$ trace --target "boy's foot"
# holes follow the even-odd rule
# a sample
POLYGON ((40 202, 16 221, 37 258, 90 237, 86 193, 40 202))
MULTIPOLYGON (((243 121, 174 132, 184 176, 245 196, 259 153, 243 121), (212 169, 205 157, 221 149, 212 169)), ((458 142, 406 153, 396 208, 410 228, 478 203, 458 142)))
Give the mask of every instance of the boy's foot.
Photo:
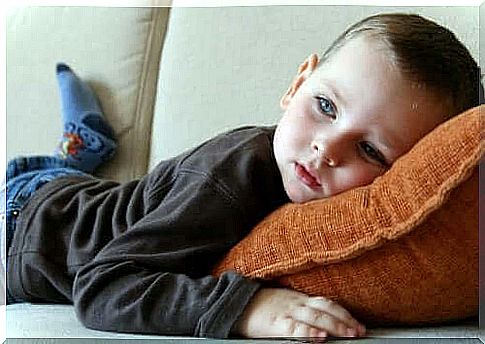
POLYGON ((63 121, 63 136, 55 152, 56 156, 67 161, 73 167, 89 173, 93 171, 104 162, 112 157, 116 148, 115 136, 113 130, 105 120, 100 106, 94 93, 89 86, 76 76, 76 75, 66 64, 60 63, 56 65, 56 72, 61 100, 62 115, 63 121))

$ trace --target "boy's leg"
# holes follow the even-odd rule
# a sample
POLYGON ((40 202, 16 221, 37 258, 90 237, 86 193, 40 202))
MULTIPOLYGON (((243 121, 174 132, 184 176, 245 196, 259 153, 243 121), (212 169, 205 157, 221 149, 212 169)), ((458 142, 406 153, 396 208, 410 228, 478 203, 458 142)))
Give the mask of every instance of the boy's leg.
POLYGON ((100 106, 96 96, 90 87, 78 77, 66 64, 59 63, 56 71, 61 101, 63 124, 63 135, 55 153, 57 157, 67 162, 70 166, 89 173, 93 172, 97 167, 107 160, 112 157, 116 148, 116 144, 113 130, 105 120, 100 106))
POLYGON ((31 172, 37 170, 44 170, 63 167, 68 167, 70 166, 67 161, 66 161, 54 156, 29 156, 27 157, 18 157, 9 161, 7 165, 6 172, 6 180, 9 180, 24 173, 31 172))
MULTIPOLYGON (((8 162, 4 181, 0 185, 0 192, 2 199, 0 203, 1 261, 0 272, 7 269, 8 253, 15 231, 16 219, 25 205, 36 191, 43 185, 59 177, 71 175, 87 175, 83 172, 91 172, 113 155, 116 147, 113 131, 103 118, 102 111, 94 93, 89 87, 73 73, 69 67, 63 64, 57 64, 57 74, 62 104, 64 135, 54 156, 41 156, 19 157, 8 162)), ((18 302, 6 287, 7 304, 18 302)))
MULTIPOLYGON (((17 218, 34 193, 43 185, 57 178, 65 176, 85 175, 90 176, 80 170, 69 167, 64 161, 54 157, 37 156, 37 157, 18 158, 10 161, 7 167, 7 177, 0 185, 0 211, 1 257, 1 263, 0 272, 4 271, 8 273, 7 269, 8 263, 8 255, 15 232, 17 218)), ((16 299, 9 290, 7 284, 6 293, 6 304, 21 302, 23 300, 16 299)))
POLYGON ((58 64, 56 70, 62 106, 63 132, 62 138, 53 156, 39 156, 19 157, 10 161, 7 166, 6 175, 7 180, 24 173, 36 170, 44 170, 63 167, 70 167, 90 173, 113 155, 116 148, 113 130, 104 119, 101 108, 95 95, 88 85, 78 78, 66 64, 58 64))

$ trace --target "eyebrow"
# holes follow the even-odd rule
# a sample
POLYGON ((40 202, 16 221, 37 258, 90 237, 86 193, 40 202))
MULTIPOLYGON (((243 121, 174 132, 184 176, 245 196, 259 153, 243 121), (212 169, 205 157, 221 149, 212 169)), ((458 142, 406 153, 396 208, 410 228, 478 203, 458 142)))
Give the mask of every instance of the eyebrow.
POLYGON ((335 81, 334 81, 330 79, 322 78, 322 79, 319 86, 321 91, 323 87, 324 88, 331 90, 330 91, 334 96, 337 101, 342 104, 345 105, 345 103, 344 99, 341 95, 340 93, 335 86, 335 81))
MULTIPOLYGON (((400 139, 398 138, 390 141, 388 136, 381 135, 380 134, 379 139, 382 145, 388 150, 389 154, 388 156, 387 154, 386 160, 388 161, 389 165, 391 165, 401 156, 399 155, 396 156, 396 145, 401 145, 400 139), (393 142, 395 143, 390 143, 393 142)), ((381 152, 383 155, 382 151, 381 152)))

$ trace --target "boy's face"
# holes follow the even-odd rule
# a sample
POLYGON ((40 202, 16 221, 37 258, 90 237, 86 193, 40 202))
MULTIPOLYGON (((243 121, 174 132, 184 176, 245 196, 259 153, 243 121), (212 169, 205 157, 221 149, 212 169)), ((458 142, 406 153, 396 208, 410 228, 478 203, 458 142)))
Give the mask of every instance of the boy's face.
POLYGON ((421 85, 405 80, 398 70, 392 66, 388 57, 379 45, 363 36, 349 41, 321 66, 317 69, 318 57, 313 54, 301 65, 293 84, 281 100, 281 106, 284 112, 276 131, 274 141, 275 156, 286 192, 291 200, 298 203, 331 196, 358 186, 369 184, 378 176, 386 172, 394 161, 409 150, 417 141, 443 121, 447 109, 445 100, 440 101, 421 85))

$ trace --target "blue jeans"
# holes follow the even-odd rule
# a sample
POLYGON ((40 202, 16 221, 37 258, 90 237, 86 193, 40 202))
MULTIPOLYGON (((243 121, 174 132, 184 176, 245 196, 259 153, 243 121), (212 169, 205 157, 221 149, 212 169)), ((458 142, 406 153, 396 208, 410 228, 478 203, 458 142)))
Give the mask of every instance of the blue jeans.
MULTIPOLYGON (((35 192, 43 185, 50 181, 63 176, 74 175, 87 175, 85 173, 70 167, 66 161, 52 156, 35 156, 31 157, 22 157, 14 159, 8 162, 6 173, 6 178, 0 187, 2 194, 0 201, 0 214, 1 218, 0 225, 2 240, 6 239, 5 248, 5 255, 2 251, 2 264, 4 264, 6 273, 8 253, 16 227, 16 220, 26 204, 35 192)), ((23 301, 13 298, 6 287, 7 304, 23 301)))

